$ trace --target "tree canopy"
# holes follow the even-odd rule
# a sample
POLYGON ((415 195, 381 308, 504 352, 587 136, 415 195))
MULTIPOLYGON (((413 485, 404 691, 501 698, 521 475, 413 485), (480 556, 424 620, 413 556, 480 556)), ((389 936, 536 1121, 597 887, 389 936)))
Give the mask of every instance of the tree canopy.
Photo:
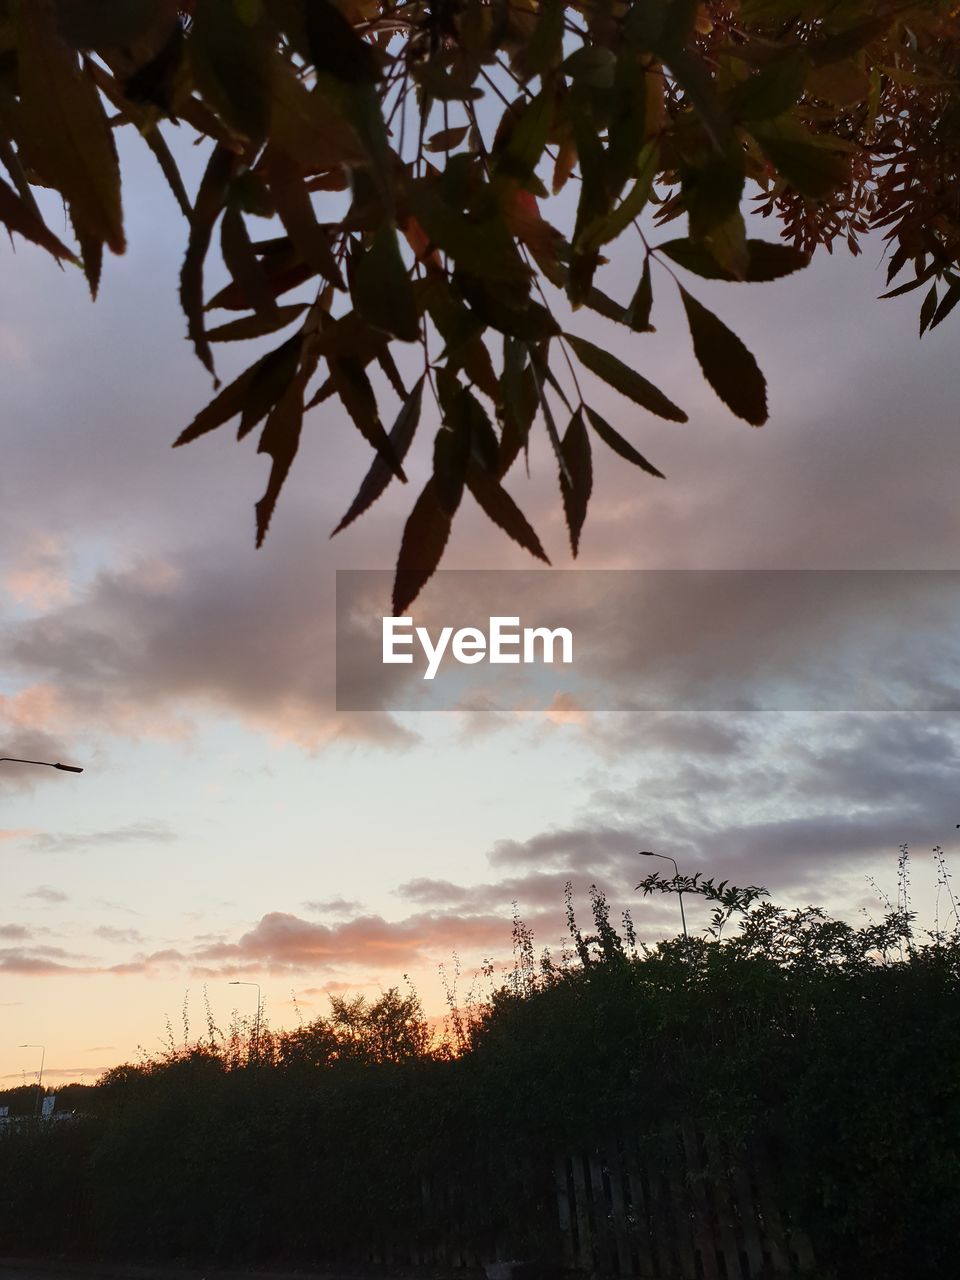
POLYGON ((938 326, 959 300, 960 7, 939 0, 229 0, 0 0, 0 221, 65 264, 81 266, 96 296, 104 254, 126 248, 117 131, 136 129, 155 156, 184 215, 186 248, 178 290, 193 349, 213 376, 218 344, 272 338, 239 377, 223 386, 179 436, 178 446, 238 419, 240 440, 256 429, 272 470, 256 511, 256 538, 262 543, 310 413, 336 399, 375 455, 336 532, 363 514, 403 469, 428 394, 440 416, 430 475, 407 519, 399 551, 394 608, 405 610, 439 562, 466 490, 499 528, 541 561, 547 558, 538 536, 502 483, 536 429, 545 431, 555 456, 565 520, 575 555, 592 490, 591 452, 596 441, 651 477, 660 470, 588 402, 597 378, 647 414, 682 423, 686 412, 640 371, 657 288, 677 288, 702 376, 730 411, 754 427, 767 420, 766 379, 745 343, 694 295, 697 277, 752 285, 804 269, 816 248, 845 244, 854 254, 867 231, 881 229, 888 243, 888 297, 923 288, 919 332, 938 326), (597 313, 637 334, 636 359, 627 363, 582 335, 573 312, 597 313), (207 145, 206 169, 195 195, 188 193, 169 140, 172 125, 207 145), (616 298, 599 288, 596 274, 622 241, 636 267, 616 298), (36 188, 52 188, 67 207, 75 243, 66 244, 45 220, 36 188), (210 296, 204 270, 217 242, 230 282, 210 296), (748 235, 746 213, 777 221, 780 241, 748 235))

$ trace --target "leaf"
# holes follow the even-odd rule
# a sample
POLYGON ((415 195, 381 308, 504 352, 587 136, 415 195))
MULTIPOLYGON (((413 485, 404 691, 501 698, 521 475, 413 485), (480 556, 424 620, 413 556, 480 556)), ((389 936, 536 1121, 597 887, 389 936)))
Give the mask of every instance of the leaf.
POLYGON ((369 247, 360 257, 352 284, 352 294, 355 307, 368 323, 406 342, 416 342, 420 336, 420 318, 408 272, 401 255, 395 228, 386 221, 376 233, 369 247))
POLYGON ((937 308, 936 312, 929 325, 930 329, 936 328, 951 312, 960 300, 960 278, 950 275, 948 290, 937 308))
POLYGON ((543 91, 522 107, 514 120, 507 112, 503 118, 511 124, 508 140, 503 148, 496 156, 496 172, 500 175, 513 178, 521 183, 527 183, 540 160, 550 132, 554 114, 554 94, 543 91))
POLYGON ((586 411, 591 425, 603 442, 621 457, 655 477, 665 478, 663 474, 642 455, 595 411, 587 406, 586 411))
POLYGON ((0 180, 0 219, 10 232, 15 232, 46 250, 58 260, 77 262, 76 256, 49 230, 41 219, 1 177, 0 180))
POLYGON ((681 294, 689 325, 696 356, 706 379, 717 394, 735 414, 754 426, 761 426, 767 421, 766 382, 753 356, 739 338, 712 313, 680 286, 681 294))
POLYGON ((285 67, 283 74, 275 77, 272 89, 271 144, 295 159, 304 169, 313 172, 327 171, 342 165, 358 165, 365 160, 365 152, 356 131, 344 117, 342 109, 317 87, 310 91, 290 69, 285 67))
POLYGON ((329 0, 311 0, 303 9, 310 58, 318 71, 350 84, 375 83, 381 76, 380 63, 374 48, 360 36, 346 16, 329 0))
POLYGON ((638 164, 639 174, 633 186, 624 199, 611 212, 584 227, 576 237, 575 247, 578 252, 590 253, 617 238, 641 213, 650 198, 659 159, 659 146, 652 141, 643 148, 638 164))
MULTIPOLYGON (((385 490, 395 472, 379 454, 375 458, 351 505, 331 535, 335 536, 365 512, 385 490)), ((397 461, 402 464, 410 447, 420 419, 424 379, 422 375, 403 404, 389 435, 389 439, 397 461)))
POLYGON ((256 546, 260 547, 264 541, 275 507, 277 499, 297 453, 302 428, 304 409, 303 399, 304 385, 302 378, 296 377, 268 417, 257 451, 269 455, 273 460, 265 494, 255 505, 257 531, 256 546))
POLYGON ((787 123, 765 124, 762 128, 754 126, 752 131, 760 145, 783 179, 802 194, 815 198, 824 198, 848 179, 850 165, 841 143, 837 138, 812 135, 795 122, 791 121, 787 123))
POLYGON ((729 111, 734 118, 746 121, 763 120, 778 116, 791 109, 802 95, 806 76, 810 65, 808 56, 804 52, 790 51, 785 55, 772 60, 754 74, 736 84, 728 94, 726 100, 729 111))
POLYGON ((238 208, 230 207, 224 214, 221 226, 221 253, 228 271, 258 317, 269 319, 274 317, 277 309, 274 294, 265 270, 250 240, 244 219, 238 208))
POLYGON ((460 267, 493 282, 526 285, 530 274, 502 220, 495 217, 473 219, 444 201, 433 185, 422 181, 414 183, 409 194, 410 209, 433 244, 449 255, 460 267))
POLYGON ((812 95, 836 106, 845 106, 865 101, 870 95, 870 75, 852 59, 845 59, 815 68, 808 80, 808 90, 812 95))
POLYGON ((561 60, 566 6, 565 0, 543 0, 540 6, 540 14, 537 24, 532 33, 516 51, 514 63, 524 79, 529 79, 556 65, 561 60))
POLYGON ((653 299, 649 253, 645 259, 640 281, 625 317, 626 323, 637 332, 655 332, 650 322, 653 299))
POLYGON ((213 374, 213 359, 204 329, 203 276, 204 264, 216 222, 223 208, 230 179, 238 162, 236 155, 218 144, 212 153, 200 185, 192 215, 188 246, 180 276, 180 301, 188 322, 188 334, 201 361, 208 370, 213 374))
POLYGON ((672 402, 656 387, 641 375, 626 365, 611 353, 582 338, 566 334, 567 340, 585 367, 633 401, 653 413, 668 420, 679 422, 687 422, 687 415, 672 402))
POLYGON ((719 264, 706 246, 688 239, 680 238, 654 246, 654 252, 661 252, 682 267, 704 278, 756 283, 773 281, 806 267, 810 261, 810 256, 791 246, 757 239, 747 240, 747 270, 742 277, 735 276, 719 264))
POLYGON ((485 514, 514 541, 544 563, 550 563, 537 535, 513 499, 494 476, 474 459, 470 460, 467 473, 467 487, 485 514))
POLYGON ((461 143, 469 130, 470 125, 466 125, 442 129, 432 135, 424 144, 424 149, 430 152, 446 152, 455 148, 461 143))
POLYGON ((404 614, 436 569, 449 538, 452 518, 439 502, 435 480, 431 476, 421 493, 405 525, 395 573, 392 607, 395 616, 404 614))
MULTIPOLYGON (((293 376, 301 345, 301 338, 297 335, 258 360, 217 394, 175 441, 173 447, 179 447, 224 424, 245 410, 249 412, 256 399, 255 392, 258 379, 262 382, 272 369, 286 370, 288 378, 293 376)), ((277 398, 275 394, 259 415, 263 417, 277 398)))
POLYGON ((280 219, 292 242, 305 262, 324 278, 339 288, 345 288, 341 273, 331 248, 327 231, 318 222, 310 194, 306 189, 304 172, 299 164, 282 151, 270 147, 264 160, 267 182, 280 219))
POLYGON ((81 252, 81 264, 92 299, 97 300, 102 273, 104 245, 100 238, 87 232, 81 221, 77 219, 71 207, 70 212, 71 221, 81 252))
POLYGON ((244 341, 267 336, 284 328, 295 321, 305 311, 308 304, 301 303, 275 308, 268 314, 255 314, 225 323, 207 332, 207 337, 210 342, 244 341))
POLYGON ((120 171, 113 136, 95 83, 57 33, 49 0, 34 0, 17 6, 17 43, 20 96, 17 122, 20 148, 25 162, 66 199, 89 236, 96 236, 118 254, 125 252, 120 171))
POLYGON ((282 74, 282 65, 276 55, 270 27, 258 5, 242 6, 231 0, 205 0, 196 7, 187 46, 191 65, 198 86, 226 123, 247 139, 262 140, 270 129, 274 78, 282 74))
POLYGON ((936 313, 938 305, 938 295, 936 282, 934 282, 925 296, 921 305, 919 337, 922 337, 931 323, 936 313))
POLYGON ((385 461, 393 473, 403 482, 406 478, 389 438, 380 421, 375 394, 361 359, 352 355, 328 356, 328 364, 336 391, 349 415, 361 434, 385 461))
POLYGON ((561 473, 560 483, 572 552, 575 558, 578 554, 580 537, 592 488, 592 462, 589 438, 583 419, 582 410, 578 408, 573 415, 561 443, 568 478, 561 473))
POLYGON ((143 136, 150 149, 153 153, 168 184, 183 213, 189 221, 192 211, 188 195, 175 160, 160 130, 158 125, 146 130, 143 136))
POLYGON ((436 434, 434 446, 433 471, 437 498, 444 510, 453 516, 458 508, 462 498, 470 452, 471 436, 468 419, 459 409, 454 416, 447 418, 436 434))
POLYGON ((178 0, 125 0, 121 3, 105 3, 101 0, 54 0, 58 28, 63 39, 75 49, 119 48, 131 44, 154 30, 158 25, 172 27, 176 21, 179 7, 178 0))

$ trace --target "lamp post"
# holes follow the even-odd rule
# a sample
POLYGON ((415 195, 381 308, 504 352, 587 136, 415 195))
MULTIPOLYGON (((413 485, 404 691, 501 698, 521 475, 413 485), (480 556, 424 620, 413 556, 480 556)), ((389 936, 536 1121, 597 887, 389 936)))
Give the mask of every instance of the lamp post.
POLYGON ((17 1047, 26 1048, 41 1048, 41 1058, 40 1067, 38 1075, 38 1091, 37 1114, 40 1115, 42 1108, 42 1100, 43 1096, 42 1089, 42 1077, 45 1058, 45 1046, 37 1044, 22 1044, 17 1047))
MULTIPOLYGON (((638 856, 647 856, 659 858, 669 861, 674 865, 675 871, 675 878, 679 883, 680 875, 676 860, 669 856, 649 851, 638 851, 638 856)), ((682 925, 685 942, 689 941, 684 911, 682 890, 678 888, 678 897, 679 901, 682 925)))
POLYGON ((256 1062, 259 1067, 260 1060, 260 1021, 261 993, 260 984, 253 982, 237 980, 232 980, 228 985, 248 985, 256 988, 257 992, 257 1009, 256 1013, 254 1041, 256 1062))
POLYGON ((78 774, 83 772, 83 768, 67 764, 8 757, 0 757, 0 763, 5 762, 10 762, 49 767, 53 768, 60 771, 65 771, 78 774))

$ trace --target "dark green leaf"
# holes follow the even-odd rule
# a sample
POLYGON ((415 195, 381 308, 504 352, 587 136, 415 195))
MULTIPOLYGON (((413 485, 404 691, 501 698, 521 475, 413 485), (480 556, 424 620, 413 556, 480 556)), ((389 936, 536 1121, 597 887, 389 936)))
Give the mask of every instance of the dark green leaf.
POLYGON ((681 286, 681 293, 697 359, 709 384, 735 414, 754 426, 760 426, 767 421, 766 382, 753 356, 738 337, 681 286))
POLYGON ((754 136, 783 179, 802 194, 815 198, 825 197, 847 180, 850 168, 849 159, 836 138, 808 134, 800 125, 790 122, 753 127, 754 136))
POLYGON ((687 415, 663 394, 660 390, 641 375, 627 366, 611 353, 579 337, 567 334, 567 340, 585 367, 640 406, 661 417, 675 422, 687 422, 687 415))
POLYGON ((802 95, 805 78, 810 66, 809 58, 804 53, 791 51, 787 55, 771 61, 758 71, 736 85, 727 96, 726 102, 731 115, 737 119, 746 121, 763 120, 778 116, 792 108, 802 95))

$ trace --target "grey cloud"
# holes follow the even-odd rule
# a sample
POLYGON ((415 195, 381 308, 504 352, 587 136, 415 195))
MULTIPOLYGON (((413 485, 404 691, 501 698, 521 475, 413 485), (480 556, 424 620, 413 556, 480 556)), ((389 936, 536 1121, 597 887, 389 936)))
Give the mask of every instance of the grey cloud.
POLYGON ((323 914, 344 915, 355 914, 361 911, 363 904, 358 901, 339 897, 335 897, 327 899, 307 901, 302 904, 304 909, 315 914, 323 914))
POLYGON ((122 929, 109 926, 99 926, 92 931, 99 938, 107 942, 134 945, 141 943, 143 938, 139 931, 132 929, 122 929))
POLYGON ((9 941, 24 941, 32 936, 32 931, 24 926, 16 924, 5 924, 0 926, 0 938, 9 941))
POLYGON ((60 853, 98 847, 109 847, 130 844, 167 844, 175 842, 178 838, 175 832, 165 822, 143 822, 101 831, 86 833, 41 833, 29 839, 29 847, 35 853, 60 853))
POLYGON ((34 898, 50 905, 60 904, 69 901, 69 895, 60 890, 48 885, 41 885, 28 892, 25 896, 28 898, 34 898))

